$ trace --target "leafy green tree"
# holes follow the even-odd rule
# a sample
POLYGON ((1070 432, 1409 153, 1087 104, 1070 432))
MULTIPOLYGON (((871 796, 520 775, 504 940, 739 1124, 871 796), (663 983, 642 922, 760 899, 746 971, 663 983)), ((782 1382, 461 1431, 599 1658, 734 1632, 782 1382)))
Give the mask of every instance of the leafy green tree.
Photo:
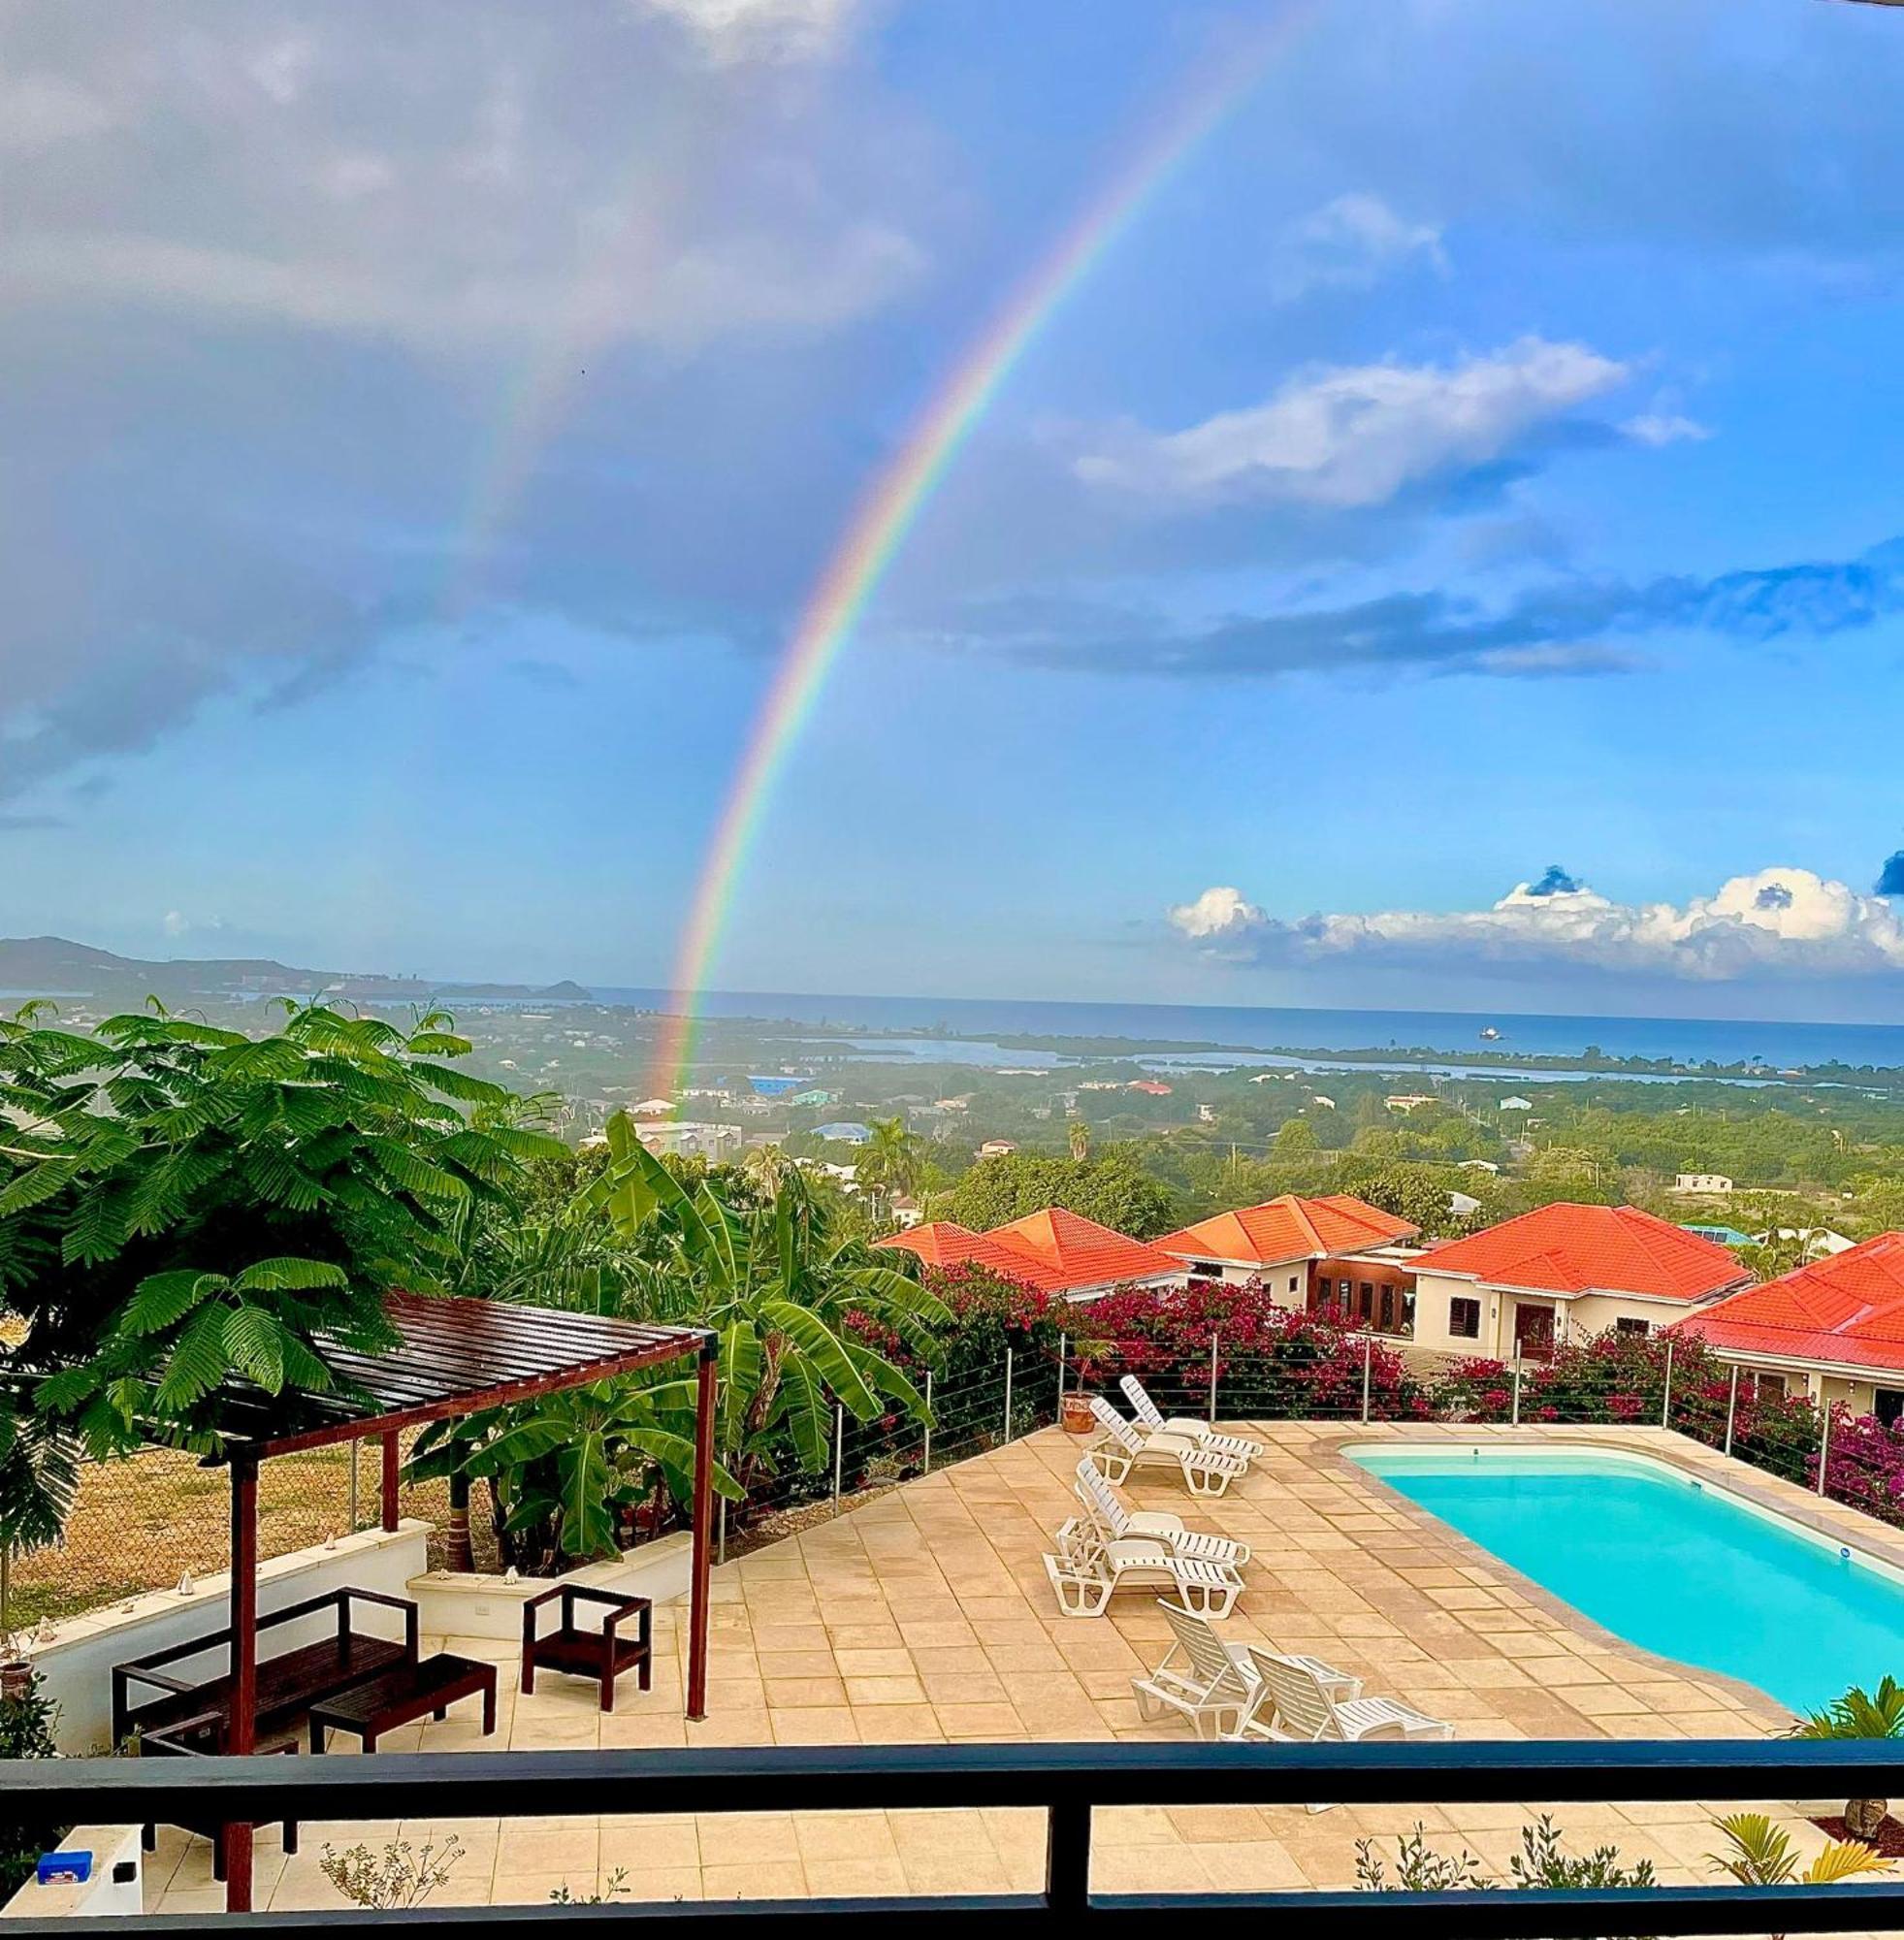
POLYGON ((1351 1188, 1362 1200, 1416 1226, 1423 1234, 1434 1235, 1452 1229, 1454 1222, 1451 1215, 1449 1175, 1433 1167, 1397 1163, 1382 1167, 1351 1188))
POLYGON ((1179 1222, 1172 1191, 1146 1167, 1142 1153, 1131 1145, 1107 1146, 1099 1155, 1082 1161, 1026 1152, 1000 1154, 978 1161, 951 1194, 949 1217, 981 1231, 1056 1205, 1136 1238, 1148 1238, 1173 1230, 1179 1222))
POLYGON ((1285 1122, 1275 1135, 1273 1147, 1277 1157, 1287 1159, 1311 1155, 1319 1151, 1320 1146, 1313 1127, 1307 1117, 1293 1117, 1285 1122))
POLYGON ((227 1383, 239 1377, 267 1392, 334 1389, 333 1345, 375 1348, 389 1339, 383 1307, 389 1289, 442 1290, 456 1274, 472 1207, 511 1202, 529 1162, 561 1150, 548 1136, 514 1122, 521 1102, 454 1067, 470 1048, 442 1016, 426 1016, 409 1031, 317 1005, 287 1006, 280 1028, 255 1039, 163 1012, 112 1017, 83 1034, 51 1027, 35 1006, 0 1022, 0 1100, 12 1120, 0 1149, 0 1289, 23 1335, 0 1359, 7 1427, 0 1467, 18 1479, 45 1446, 30 1415, 106 1455, 154 1437, 198 1449, 215 1446, 227 1383))
MULTIPOLYGON (((802 1174, 789 1174, 769 1203, 745 1210, 732 1205, 706 1180, 691 1191, 640 1145, 624 1115, 607 1126, 613 1162, 578 1202, 578 1212, 598 1209, 641 1254, 637 1299, 648 1317, 706 1324, 716 1331, 721 1356, 721 1408, 717 1441, 726 1466, 744 1488, 774 1471, 787 1442, 807 1471, 822 1469, 830 1450, 834 1400, 861 1423, 898 1407, 924 1421, 926 1406, 909 1377, 872 1342, 884 1334, 899 1341, 927 1365, 938 1357, 933 1329, 951 1318, 943 1304, 920 1285, 908 1254, 874 1251, 856 1237, 840 1239, 830 1229, 802 1174)), ((693 1419, 693 1382, 682 1381, 657 1392, 657 1406, 683 1421, 693 1419)))
POLYGON ((858 1148, 855 1160, 856 1183, 887 1195, 916 1193, 922 1182, 926 1167, 925 1141, 908 1129, 902 1116, 869 1122, 870 1139, 858 1148))

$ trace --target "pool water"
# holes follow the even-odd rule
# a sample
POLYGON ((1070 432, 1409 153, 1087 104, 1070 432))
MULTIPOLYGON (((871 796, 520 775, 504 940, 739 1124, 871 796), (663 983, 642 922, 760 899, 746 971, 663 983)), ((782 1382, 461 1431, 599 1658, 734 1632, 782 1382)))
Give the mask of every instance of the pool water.
POLYGON ((1360 1466, 1594 1621, 1642 1649, 1746 1681, 1798 1712, 1820 1707, 1855 1683, 1870 1689, 1887 1673, 1904 1678, 1904 1581, 1780 1519, 1755 1512, 1662 1463, 1593 1452, 1371 1447, 1348 1452, 1360 1466))

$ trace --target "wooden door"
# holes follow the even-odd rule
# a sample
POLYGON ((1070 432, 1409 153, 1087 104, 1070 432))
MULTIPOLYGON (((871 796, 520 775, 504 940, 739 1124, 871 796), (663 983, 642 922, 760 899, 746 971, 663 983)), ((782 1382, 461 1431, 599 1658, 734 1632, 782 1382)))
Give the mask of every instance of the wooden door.
POLYGON ((1515 1346, 1518 1354, 1528 1359, 1542 1360, 1550 1358, 1553 1352, 1555 1337, 1555 1317, 1553 1309, 1520 1303, 1516 1306, 1515 1328, 1515 1346))

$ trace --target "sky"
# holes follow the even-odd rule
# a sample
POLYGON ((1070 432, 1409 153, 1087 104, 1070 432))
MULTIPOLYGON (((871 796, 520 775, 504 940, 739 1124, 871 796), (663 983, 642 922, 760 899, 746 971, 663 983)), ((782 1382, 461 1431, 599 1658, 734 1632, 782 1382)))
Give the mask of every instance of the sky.
POLYGON ((999 381, 876 583, 758 804, 758 832, 722 895, 709 977, 729 989, 1893 1019, 1904 988, 1903 682, 1903 175, 1894 164, 1904 12, 1821 0, 574 0, 570 3, 0 0, 0 933, 60 933, 141 955, 269 954, 314 967, 647 986, 671 976, 713 835, 791 640, 860 508, 988 330, 1143 157, 1170 151, 999 381))

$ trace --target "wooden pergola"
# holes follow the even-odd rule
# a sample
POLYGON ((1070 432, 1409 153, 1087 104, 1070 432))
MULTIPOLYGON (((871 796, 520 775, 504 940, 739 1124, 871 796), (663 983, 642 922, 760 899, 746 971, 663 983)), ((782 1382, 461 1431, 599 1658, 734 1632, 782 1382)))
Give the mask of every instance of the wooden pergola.
MULTIPOLYGON (((468 1298, 433 1298, 399 1292, 390 1296, 385 1310, 398 1340, 379 1353, 330 1346, 326 1358, 343 1385, 330 1394, 233 1395, 225 1451, 231 1471, 231 1688, 229 1751, 242 1756, 256 1749, 258 1467, 272 1457, 372 1439, 381 1445, 381 1525, 394 1532, 399 1522, 399 1437, 406 1429, 574 1388, 694 1355, 698 1361, 687 1712, 693 1720, 706 1717, 708 1605, 717 1359, 715 1335, 705 1328, 658 1325, 468 1298)), ((234 1825, 228 1836, 228 1911, 251 1909, 252 1828, 234 1825)))

